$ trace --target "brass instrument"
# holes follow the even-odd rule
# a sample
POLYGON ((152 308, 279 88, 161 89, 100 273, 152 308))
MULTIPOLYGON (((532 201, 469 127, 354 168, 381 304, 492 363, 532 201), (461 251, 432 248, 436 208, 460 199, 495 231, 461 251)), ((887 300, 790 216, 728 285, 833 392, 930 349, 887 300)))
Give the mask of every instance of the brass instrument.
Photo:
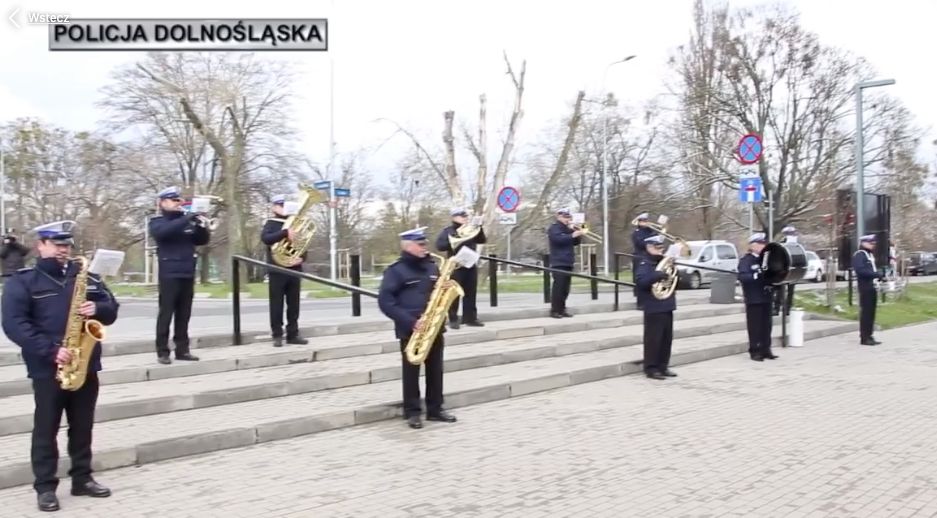
POLYGON ((56 378, 59 382, 62 389, 72 391, 80 389, 86 381, 91 357, 97 343, 105 338, 105 327, 100 321, 81 316, 78 312, 79 308, 86 300, 88 273, 88 259, 80 256, 73 259, 81 267, 75 279, 75 285, 70 304, 65 334, 61 345, 71 354, 71 359, 68 363, 57 365, 56 378))
POLYGON ((285 267, 291 267, 301 263, 306 252, 311 243, 316 230, 315 224, 311 217, 307 214, 314 204, 324 201, 324 195, 313 187, 306 185, 300 184, 299 188, 301 192, 299 206, 295 214, 289 215, 283 223, 283 230, 292 230, 296 237, 292 241, 286 236, 271 247, 272 259, 279 265, 285 267))
MULTIPOLYGON (((476 224, 473 222, 469 222, 456 229, 456 235, 450 235, 449 238, 450 247, 453 252, 456 252, 456 248, 463 243, 479 234, 481 230, 481 224, 476 224)), ((481 218, 473 218, 473 220, 481 220, 481 218)))
MULTIPOLYGON (((448 309, 457 298, 464 296, 464 292, 461 286, 456 283, 451 282, 451 275, 458 268, 462 266, 457 255, 447 259, 435 254, 429 254, 441 261, 439 275, 425 309, 420 319, 422 323, 421 327, 412 334, 407 343, 404 351, 407 359, 412 365, 421 365, 427 357, 437 336, 448 318, 448 309)), ((450 236, 450 243, 454 249, 477 235, 481 228, 476 226, 473 233, 467 233, 459 237, 450 236)))
MULTIPOLYGON (((679 274, 675 257, 668 255, 663 258, 656 267, 656 271, 664 272, 668 277, 653 284, 651 288, 652 295, 657 299, 662 300, 672 296, 678 284, 679 278, 679 274)), ((651 229, 661 236, 678 246, 678 256, 687 256, 691 255, 690 247, 682 238, 668 233, 665 225, 667 220, 666 216, 662 215, 659 219, 660 223, 654 223, 647 220, 644 225, 651 229)), ((639 222, 636 217, 631 223, 634 226, 639 226, 639 222)))
MULTIPOLYGON (((688 257, 691 253, 689 245, 684 240, 678 236, 675 236, 668 233, 665 224, 655 223, 646 220, 645 225, 650 228, 658 234, 678 245, 680 249, 680 256, 688 257)), ((638 226, 638 219, 636 218, 630 223, 634 226, 638 226)), ((663 215, 661 218, 666 220, 663 215)))
POLYGON ((588 238, 594 241, 598 244, 603 244, 603 237, 593 232, 592 232, 586 224, 578 225, 571 224, 569 227, 575 231, 579 231, 583 232, 583 236, 588 238))
MULTIPOLYGON (((196 224, 211 231, 213 231, 217 229, 219 223, 217 218, 211 218, 207 216, 206 212, 198 211, 196 214, 196 224)), ((192 204, 193 208, 197 199, 208 200, 209 205, 213 199, 217 203, 223 203, 223 198, 213 195, 198 195, 193 197, 192 204)))

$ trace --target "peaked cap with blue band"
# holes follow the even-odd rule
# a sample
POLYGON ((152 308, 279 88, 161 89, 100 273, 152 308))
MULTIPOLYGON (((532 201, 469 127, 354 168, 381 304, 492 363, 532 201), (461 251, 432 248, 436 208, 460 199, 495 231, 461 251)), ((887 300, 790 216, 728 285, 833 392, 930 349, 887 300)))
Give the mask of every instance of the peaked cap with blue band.
POLYGON ((403 232, 399 234, 401 240, 406 241, 425 241, 427 238, 424 230, 428 228, 427 226, 417 228, 413 229, 403 232))
POLYGON ((179 188, 175 186, 171 186, 164 189, 158 193, 158 199, 175 199, 181 197, 181 192, 179 188))
POLYGON ((32 230, 36 233, 38 239, 45 240, 49 240, 56 244, 63 244, 74 245, 73 232, 76 226, 76 222, 69 220, 65 220, 46 224, 37 227, 32 230))

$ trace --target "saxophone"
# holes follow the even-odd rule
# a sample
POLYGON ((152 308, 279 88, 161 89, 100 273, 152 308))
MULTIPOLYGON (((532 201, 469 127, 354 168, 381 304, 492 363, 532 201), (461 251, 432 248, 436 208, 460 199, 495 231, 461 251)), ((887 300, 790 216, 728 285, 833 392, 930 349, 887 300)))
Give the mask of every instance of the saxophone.
MULTIPOLYGON (((435 254, 429 254, 441 261, 439 276, 435 284, 426 308, 421 316, 422 324, 410 337, 404 351, 407 359, 412 365, 420 365, 425 361, 438 334, 448 318, 448 309, 457 298, 464 296, 463 288, 455 283, 450 282, 451 276, 455 270, 463 265, 460 261, 459 254, 447 259, 435 254)), ((473 226, 471 230, 467 232, 458 233, 458 237, 450 235, 450 243, 453 250, 480 233, 481 227, 473 226)))
POLYGON ((86 296, 88 277, 88 260, 84 257, 78 257, 72 260, 77 262, 80 268, 76 276, 74 289, 70 304, 65 334, 61 345, 69 351, 71 358, 70 362, 58 365, 56 376, 62 389, 72 391, 80 389, 85 383, 92 354, 97 343, 105 338, 105 332, 104 325, 99 321, 85 317, 79 314, 79 308, 86 300, 86 296))
POLYGON ((300 184, 301 198, 300 205, 296 213, 287 217, 283 224, 283 229, 292 229, 298 237, 292 242, 287 238, 283 238, 271 247, 272 259, 279 265, 285 267, 291 267, 303 262, 303 257, 311 243, 316 230, 314 222, 308 213, 312 206, 316 203, 323 201, 323 195, 314 188, 300 184))

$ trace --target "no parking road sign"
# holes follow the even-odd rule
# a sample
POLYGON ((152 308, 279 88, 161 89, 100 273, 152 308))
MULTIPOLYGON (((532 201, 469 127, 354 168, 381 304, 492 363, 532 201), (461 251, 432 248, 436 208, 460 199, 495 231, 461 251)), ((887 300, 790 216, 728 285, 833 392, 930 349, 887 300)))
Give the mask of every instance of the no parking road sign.
POLYGON ((763 152, 763 148, 761 140, 759 136, 755 134, 747 134, 742 137, 738 144, 736 152, 738 161, 743 164, 747 165, 756 163, 761 157, 763 152))
POLYGON ((507 213, 514 212, 518 209, 520 202, 520 192, 514 187, 505 186, 500 191, 497 197, 497 203, 499 208, 507 213))

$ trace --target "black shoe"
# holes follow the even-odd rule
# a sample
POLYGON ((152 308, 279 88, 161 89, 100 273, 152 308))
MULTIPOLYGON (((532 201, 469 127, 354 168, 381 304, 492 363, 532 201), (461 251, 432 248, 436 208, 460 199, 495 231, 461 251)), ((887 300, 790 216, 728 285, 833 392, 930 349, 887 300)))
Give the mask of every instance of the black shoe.
POLYGON ((769 350, 762 353, 762 356, 766 359, 768 359, 773 360, 778 358, 778 356, 774 354, 769 350))
POLYGON ((566 311, 565 311, 561 313, 561 316, 567 318, 572 318, 573 316, 574 315, 566 311))
POLYGON ((283 345, 283 338, 281 337, 274 337, 273 340, 273 347, 282 347, 283 345))
POLYGON ((484 327, 484 324, 480 321, 476 319, 477 320, 472 320, 467 322, 463 322, 463 326, 464 325, 472 327, 484 327))
POLYGON ((37 501, 39 510, 42 511, 49 512, 58 511, 60 508, 59 502, 54 491, 47 491, 38 494, 37 501))
POLYGON ((177 359, 175 360, 186 361, 199 361, 199 358, 187 352, 187 353, 180 354, 176 354, 175 358, 177 359))
POLYGON ((167 356, 158 356, 158 362, 161 364, 168 365, 172 363, 171 359, 167 356))
POLYGON ((457 421, 456 417, 444 410, 439 410, 441 411, 433 413, 427 415, 427 421, 437 421, 441 422, 452 423, 457 421))
POLYGON ((422 421, 419 415, 414 415, 407 418, 407 422, 409 427, 414 429, 418 429, 422 428, 422 421))
POLYGON ((667 378, 662 373, 654 371, 655 372, 649 372, 645 373, 647 378, 659 380, 664 380, 667 378))
POLYGON ((668 369, 666 369, 660 373, 666 377, 677 377, 676 373, 668 369))
POLYGON ((860 341, 861 346, 862 345, 871 346, 879 345, 881 343, 871 339, 864 339, 860 341))
POLYGON ((74 496, 88 496, 98 498, 105 498, 111 496, 111 490, 92 480, 90 480, 83 483, 72 485, 71 494, 74 496))
POLYGON ((306 339, 302 337, 297 335, 297 336, 291 338, 287 338, 286 343, 288 344, 301 345, 305 345, 309 343, 310 342, 306 339))
POLYGON ((458 330, 460 327, 460 325, 458 321, 450 320, 449 323, 449 328, 454 330, 458 330))
POLYGON ((763 362, 764 358, 761 353, 752 353, 751 355, 750 353, 750 359, 753 361, 763 362))
POLYGON ((564 316, 562 313, 556 312, 551 312, 549 316, 556 319, 560 319, 565 317, 564 316))
POLYGON ((870 338, 870 340, 874 345, 878 345, 882 344, 882 342, 877 340, 873 338, 870 338))

